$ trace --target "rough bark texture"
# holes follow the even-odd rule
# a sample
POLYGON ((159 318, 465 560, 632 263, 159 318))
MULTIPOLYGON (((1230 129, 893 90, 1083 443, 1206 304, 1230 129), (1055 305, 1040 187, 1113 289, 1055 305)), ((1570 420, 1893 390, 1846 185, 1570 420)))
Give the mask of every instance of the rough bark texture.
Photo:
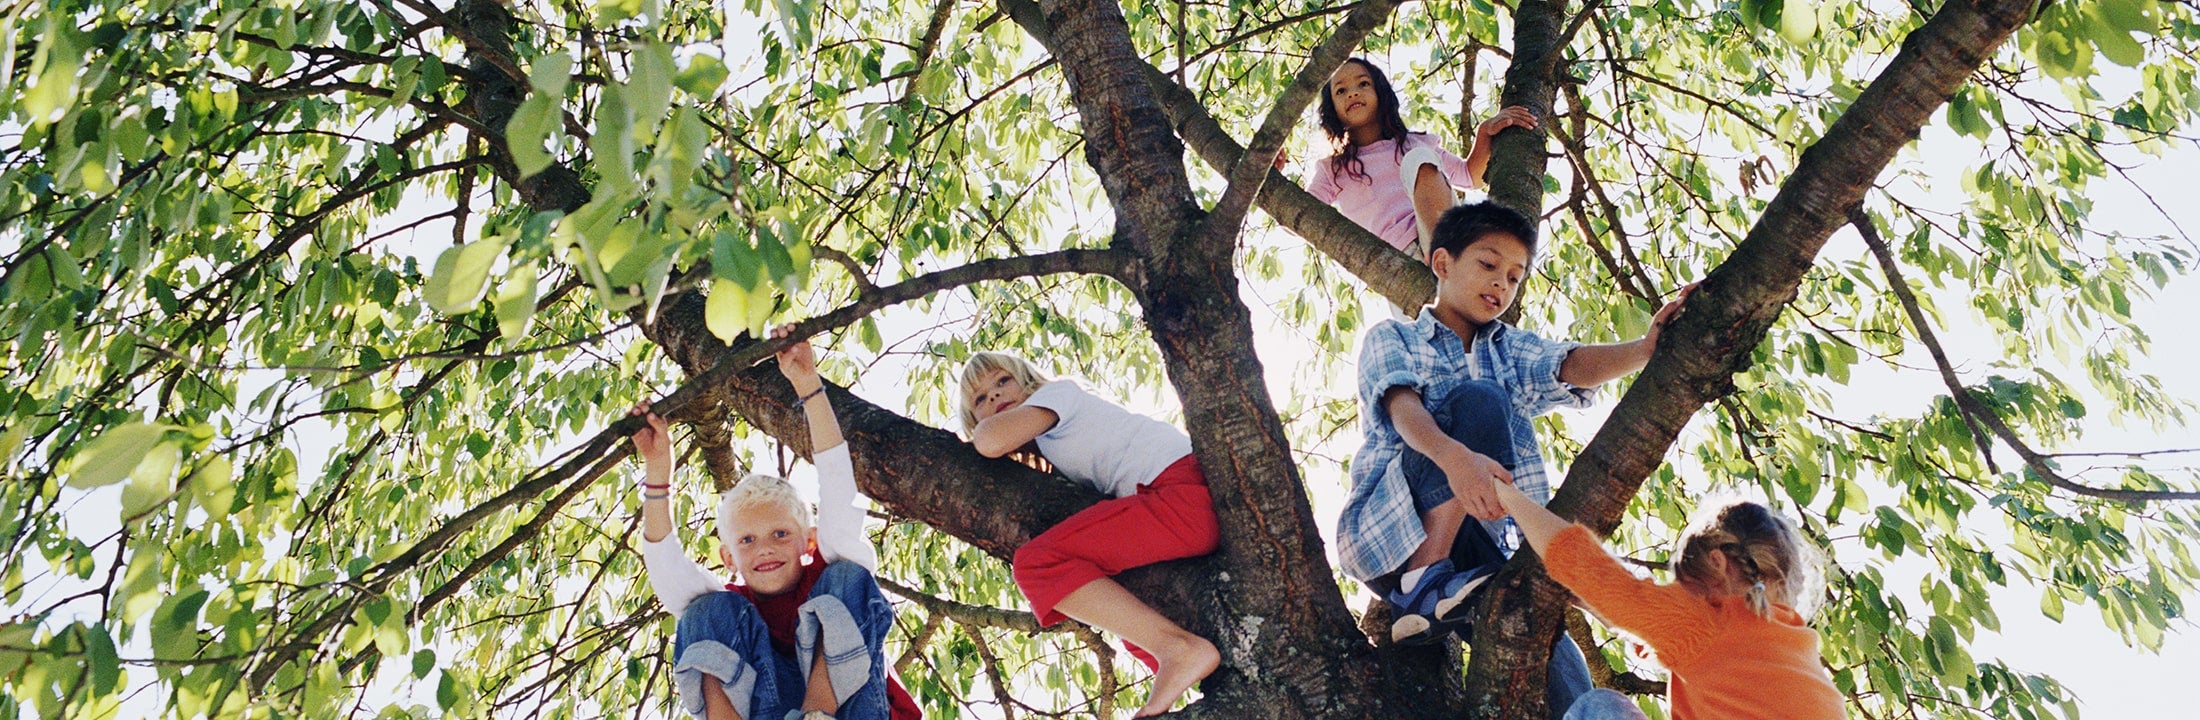
MULTIPOLYGON (((1652 360, 1575 461, 1550 508, 1607 536, 1687 421, 1707 403, 1732 391, 1732 379, 1796 291, 1819 250, 1897 151, 1912 140, 1934 111, 2032 14, 2033 0, 1952 0, 1906 40, 1900 53, 1848 110, 1801 156, 1796 169, 1735 252, 1706 277, 1671 327, 1652 360)), ((1542 703, 1542 692, 1523 692, 1517 680, 1533 668, 1539 682, 1551 630, 1562 622, 1564 592, 1546 577, 1533 553, 1522 553, 1496 581, 1469 674, 1475 717, 1528 718, 1542 703), (1494 688, 1511 686, 1507 695, 1491 694, 1494 688)))

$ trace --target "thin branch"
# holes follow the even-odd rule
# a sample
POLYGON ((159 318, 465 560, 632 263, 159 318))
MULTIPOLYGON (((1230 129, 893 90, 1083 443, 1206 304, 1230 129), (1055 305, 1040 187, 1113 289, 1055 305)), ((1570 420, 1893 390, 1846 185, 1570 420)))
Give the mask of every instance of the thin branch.
POLYGON ((2025 443, 2003 419, 1974 396, 1961 382, 1933 332, 1918 300, 1902 276, 1896 260, 1860 204, 1848 210, 1849 223, 1857 228, 1887 277, 1891 288, 1933 359, 1941 377, 1954 399, 1982 454, 1991 455, 1991 446, 1984 437, 1988 430, 2021 457, 2032 474, 2054 487, 2077 494, 2129 503, 2200 500, 2200 492, 2186 491, 2110 489, 2080 484, 2061 475, 2052 464, 2052 456, 2039 453, 2025 443))

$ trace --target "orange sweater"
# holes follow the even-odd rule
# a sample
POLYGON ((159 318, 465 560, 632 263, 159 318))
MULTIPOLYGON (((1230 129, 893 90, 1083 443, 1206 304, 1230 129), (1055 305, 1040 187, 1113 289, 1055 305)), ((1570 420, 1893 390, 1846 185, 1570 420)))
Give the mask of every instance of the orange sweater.
POLYGON ((1754 615, 1739 598, 1718 605, 1678 585, 1665 585, 1635 577, 1603 549, 1588 529, 1574 524, 1553 537, 1545 560, 1548 572, 1609 622, 1646 642, 1671 674, 1669 700, 1673 720, 1838 720, 1845 717, 1844 699, 1819 661, 1819 637, 1791 607, 1774 605, 1771 619, 1754 615))

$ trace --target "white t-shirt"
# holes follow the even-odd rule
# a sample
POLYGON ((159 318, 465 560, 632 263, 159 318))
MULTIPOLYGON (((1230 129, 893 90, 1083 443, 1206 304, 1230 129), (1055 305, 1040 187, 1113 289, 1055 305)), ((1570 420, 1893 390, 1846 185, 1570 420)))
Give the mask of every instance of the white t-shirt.
POLYGON ((1022 404, 1052 410, 1057 416, 1056 425, 1036 438, 1040 452, 1062 475, 1116 497, 1127 497, 1192 450, 1187 434, 1172 425, 1135 413, 1093 394, 1080 380, 1058 379, 1039 388, 1022 404))

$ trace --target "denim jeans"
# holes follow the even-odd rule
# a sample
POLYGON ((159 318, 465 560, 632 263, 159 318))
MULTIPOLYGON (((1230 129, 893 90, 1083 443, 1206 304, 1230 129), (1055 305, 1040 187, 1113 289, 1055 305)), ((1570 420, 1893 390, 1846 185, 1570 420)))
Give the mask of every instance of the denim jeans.
POLYGON ((1562 720, 1647 720, 1646 714, 1628 697, 1611 689, 1597 688, 1581 696, 1566 713, 1562 720))
MULTIPOLYGON (((1430 409, 1440 428, 1470 450, 1488 456, 1509 470, 1514 467, 1510 398, 1499 384, 1487 381, 1469 381, 1458 386, 1443 407, 1430 409)), ((1583 653, 1568 636, 1561 634, 1553 647, 1547 687, 1547 700, 1555 719, 1593 687, 1583 653)), ((1509 520, 1487 523, 1469 518, 1459 530, 1449 556, 1455 568, 1463 571, 1508 560, 1510 553, 1498 542, 1509 526, 1509 520)), ((1424 512, 1455 497, 1444 471, 1434 461, 1409 447, 1402 453, 1401 468, 1413 493, 1417 510, 1424 512)))
POLYGON ((692 602, 679 619, 675 642, 675 678, 687 713, 701 718, 705 712, 701 684, 708 678, 718 682, 742 719, 767 720, 799 715, 813 661, 821 652, 838 702, 836 717, 845 720, 884 720, 888 717, 883 641, 893 622, 893 611, 867 569, 853 562, 835 562, 824 568, 799 614, 796 655, 792 658, 775 652, 762 616, 748 599, 735 592, 711 593, 692 602))

